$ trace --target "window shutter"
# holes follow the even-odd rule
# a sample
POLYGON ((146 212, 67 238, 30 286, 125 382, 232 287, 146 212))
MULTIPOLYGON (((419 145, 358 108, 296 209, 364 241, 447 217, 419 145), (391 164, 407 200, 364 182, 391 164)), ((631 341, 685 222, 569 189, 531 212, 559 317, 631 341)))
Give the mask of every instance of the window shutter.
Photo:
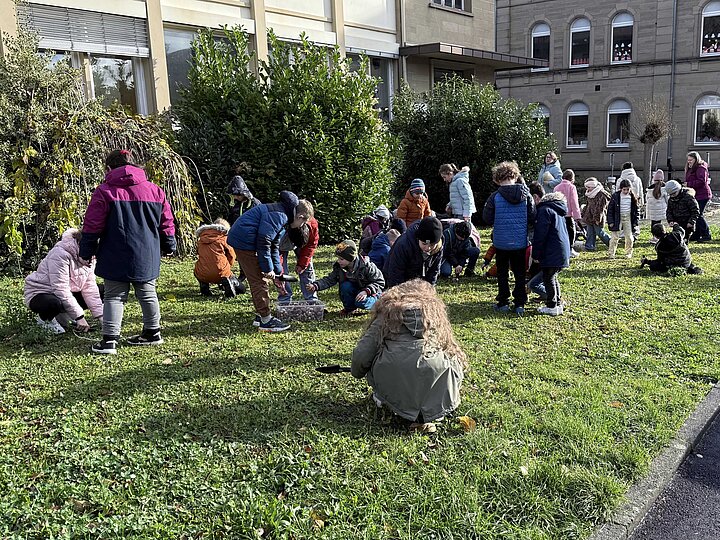
POLYGON ((40 48, 61 51, 71 51, 122 56, 149 57, 150 53, 146 19, 54 6, 33 4, 19 4, 17 9, 20 22, 40 35, 40 48))

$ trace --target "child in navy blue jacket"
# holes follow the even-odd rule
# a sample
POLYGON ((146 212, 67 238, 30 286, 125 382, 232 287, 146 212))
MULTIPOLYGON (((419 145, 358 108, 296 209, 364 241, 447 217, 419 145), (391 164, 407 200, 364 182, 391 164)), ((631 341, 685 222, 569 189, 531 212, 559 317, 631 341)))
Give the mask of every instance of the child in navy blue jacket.
POLYGON ((546 301, 546 306, 538 309, 539 313, 553 316, 557 316, 563 313, 558 275, 561 270, 569 266, 570 252, 570 242, 565 218, 568 212, 565 196, 559 192, 553 192, 543 196, 537 207, 537 217, 534 230, 532 256, 539 264, 543 273, 543 280, 547 296, 546 301))

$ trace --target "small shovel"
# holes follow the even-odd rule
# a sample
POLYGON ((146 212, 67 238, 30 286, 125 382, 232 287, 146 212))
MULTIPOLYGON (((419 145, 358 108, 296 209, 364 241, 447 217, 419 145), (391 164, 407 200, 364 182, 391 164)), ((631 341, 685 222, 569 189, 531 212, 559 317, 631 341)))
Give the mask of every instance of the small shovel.
POLYGON ((351 372, 351 369, 352 368, 338 365, 328 365, 326 366, 321 366, 316 368, 316 371, 326 374, 332 374, 344 372, 351 372))

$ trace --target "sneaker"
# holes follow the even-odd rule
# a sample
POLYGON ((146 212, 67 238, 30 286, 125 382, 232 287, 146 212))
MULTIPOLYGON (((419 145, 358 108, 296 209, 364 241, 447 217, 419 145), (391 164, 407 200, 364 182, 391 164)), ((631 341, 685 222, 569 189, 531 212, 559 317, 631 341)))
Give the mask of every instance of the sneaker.
POLYGON ((275 317, 271 317, 269 321, 265 323, 261 322, 258 328, 259 332, 279 332, 286 331, 290 329, 290 325, 281 321, 275 317))
POLYGON ((558 305, 554 307, 550 307, 544 306, 539 308, 537 312, 544 315, 557 316, 562 315, 563 309, 561 305, 558 305))
POLYGON ((59 322, 54 318, 49 321, 45 321, 38 316, 36 320, 39 327, 48 332, 54 334, 61 334, 65 333, 65 330, 59 322))
POLYGON ((523 316, 525 312, 524 307, 525 306, 516 306, 514 309, 514 313, 518 316, 523 316))
POLYGON ((261 316, 256 314, 252 324, 255 327, 259 327, 261 324, 261 316))
POLYGON ((571 248, 570 253, 570 258, 576 258, 580 255, 579 254, 575 249, 571 248))
POLYGON ((640 262, 640 268, 643 268, 647 263, 648 265, 647 258, 644 256, 642 256, 640 262))
POLYGON ((510 306, 507 304, 504 305, 496 304, 493 307, 494 311, 501 313, 508 313, 510 310, 510 306))
POLYGON ((134 346, 148 346, 159 345, 165 342, 164 341, 159 330, 151 331, 142 330, 144 331, 141 334, 132 336, 126 340, 128 344, 134 346))
POLYGON ((93 353, 100 354, 109 354, 113 355, 117 354, 118 337, 114 336, 103 336, 102 340, 92 345, 91 350, 93 353))
POLYGON ((410 424, 409 429, 416 432, 421 433, 435 433, 437 430, 435 423, 422 423, 414 422, 410 424))

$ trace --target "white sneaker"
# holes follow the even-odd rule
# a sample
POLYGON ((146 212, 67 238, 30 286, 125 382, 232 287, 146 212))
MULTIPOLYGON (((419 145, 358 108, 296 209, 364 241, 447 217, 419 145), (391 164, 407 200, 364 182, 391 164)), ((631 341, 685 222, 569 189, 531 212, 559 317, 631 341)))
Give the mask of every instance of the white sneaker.
POLYGON ((554 307, 549 307, 545 306, 538 308, 538 313, 546 315, 554 316, 558 316, 563 314, 563 309, 562 305, 557 305, 554 307))
POLYGON ((571 248, 570 253, 570 258, 575 258, 579 256, 579 254, 575 249, 571 248))
POLYGON ((54 334, 60 334, 65 333, 65 330, 59 322, 54 318, 49 321, 45 321, 38 316, 36 320, 39 327, 48 332, 54 334))

